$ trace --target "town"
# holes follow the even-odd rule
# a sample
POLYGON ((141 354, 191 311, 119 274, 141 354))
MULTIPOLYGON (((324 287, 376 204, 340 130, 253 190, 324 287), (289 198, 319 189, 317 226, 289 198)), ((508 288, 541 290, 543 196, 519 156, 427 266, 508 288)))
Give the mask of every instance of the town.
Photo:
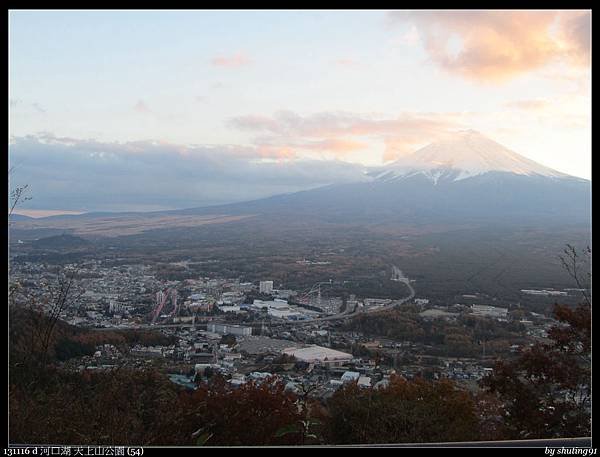
POLYGON ((66 359, 63 363, 66 368, 74 370, 109 370, 121 366, 154 367, 167 374, 172 381, 191 390, 220 374, 233 388, 253 380, 258 383, 274 379, 285 382, 286 389, 298 392, 309 387, 312 396, 327 398, 345 383, 353 382, 364 388, 385 386, 393 374, 410 380, 420 375, 430 380, 448 378, 473 391, 478 389, 478 381, 491 370, 498 354, 508 357, 536 341, 543 341, 549 328, 557 323, 552 318, 514 306, 510 308, 473 303, 479 295, 465 295, 463 303, 440 306, 422 294, 413 280, 406 278, 398 267, 392 265, 390 281, 401 281, 406 285, 407 295, 403 300, 350 296, 330 296, 326 293, 332 280, 321 281, 304 290, 293 290, 267 279, 255 283, 226 278, 203 278, 174 281, 159 280, 154 275, 152 266, 140 264, 114 266, 101 260, 87 260, 83 263, 60 266, 24 261, 11 263, 12 301, 18 306, 33 302, 43 302, 43 297, 61 278, 70 280, 72 302, 61 311, 60 319, 72 325, 98 332, 148 331, 162 334, 169 343, 152 345, 133 344, 129 349, 112 344, 99 344, 92 353, 66 359), (468 348, 451 339, 465 338, 460 335, 429 341, 413 337, 400 338, 363 330, 351 323, 392 313, 402 313, 403 309, 425 328, 433 326, 455 326, 465 322, 511 330, 499 342, 492 330, 490 339, 483 337, 468 348))

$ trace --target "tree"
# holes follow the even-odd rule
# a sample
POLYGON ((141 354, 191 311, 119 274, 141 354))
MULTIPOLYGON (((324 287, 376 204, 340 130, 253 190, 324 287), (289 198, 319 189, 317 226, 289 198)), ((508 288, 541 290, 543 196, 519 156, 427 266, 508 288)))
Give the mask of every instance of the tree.
POLYGON ((59 272, 56 283, 48 285, 39 297, 32 296, 25 290, 19 290, 19 296, 12 294, 9 309, 9 341, 10 359, 9 363, 11 379, 16 376, 36 382, 41 380, 46 369, 53 359, 56 344, 61 335, 56 332, 57 326, 61 323, 60 318, 66 309, 74 305, 80 297, 83 292, 77 289, 74 280, 77 271, 70 269, 66 269, 59 272))
POLYGON ((296 385, 296 393, 297 397, 296 404, 299 415, 295 422, 287 425, 277 431, 276 436, 281 437, 291 435, 299 438, 299 444, 304 445, 309 444, 322 443, 323 437, 320 432, 322 428, 323 407, 318 401, 311 399, 311 395, 323 387, 324 383, 304 381, 296 385))
POLYGON ((287 426, 296 423, 303 418, 297 406, 295 395, 285 391, 283 383, 268 379, 259 384, 250 382, 237 388, 232 388, 222 379, 215 378, 210 386, 202 385, 184 402, 188 405, 181 413, 187 417, 186 422, 196 425, 195 438, 203 438, 199 444, 214 445, 262 445, 299 444, 301 437, 295 434, 284 434, 279 432, 287 426))
MULTIPOLYGON (((591 272, 587 271, 587 280, 582 277, 581 269, 584 262, 579 255, 576 248, 569 244, 567 244, 562 254, 559 258, 564 269, 575 282, 577 286, 581 289, 584 301, 587 305, 591 306, 591 301, 587 291, 591 278, 591 272)), ((589 246, 582 252, 589 262, 591 258, 591 249, 589 246)))
MULTIPOLYGON (((514 361, 497 363, 492 374, 482 380, 482 386, 499 398, 503 404, 503 416, 509 437, 514 439, 570 437, 590 436, 591 429, 591 304, 588 295, 584 292, 584 302, 574 309, 561 305, 555 305, 554 316, 559 322, 548 331, 549 343, 538 343, 526 350, 514 361)), ((568 244, 561 259, 566 270, 581 289, 583 284, 581 278, 581 263, 575 249, 568 244)), ((587 253, 592 254, 588 247, 587 253)))
POLYGON ((32 197, 26 195, 26 192, 29 187, 28 183, 27 185, 19 186, 15 187, 10 193, 10 199, 8 213, 9 219, 18 204, 26 201, 31 200, 32 197))
POLYGON ((497 362, 493 374, 482 380, 482 386, 501 398, 504 408, 503 415, 510 437, 515 439, 571 437, 588 436, 590 432, 591 369, 590 362, 591 318, 589 305, 582 305, 573 310, 564 306, 557 305, 553 314, 563 325, 557 325, 550 330, 548 335, 552 342, 548 344, 539 343, 522 353, 517 360, 509 362, 497 362))
POLYGON ((332 444, 369 443, 409 443, 467 441, 477 439, 478 433, 478 423, 473 400, 467 392, 457 389, 453 382, 446 380, 431 382, 419 378, 413 381, 409 381, 394 376, 387 387, 380 389, 363 389, 354 384, 350 384, 337 391, 328 402, 328 417, 326 421, 325 433, 332 444))
POLYGON ((46 368, 53 375, 48 377, 34 389, 27 385, 11 383, 9 392, 10 408, 10 441, 20 443, 37 443, 101 445, 144 445, 193 444, 191 437, 192 425, 182 412, 188 403, 182 401, 176 387, 165 376, 153 371, 118 369, 107 371, 94 371, 72 372, 60 369, 46 368))
POLYGON ((237 343, 237 341, 235 335, 231 334, 223 334, 219 342, 219 344, 223 345, 227 345, 229 347, 234 347, 237 343))

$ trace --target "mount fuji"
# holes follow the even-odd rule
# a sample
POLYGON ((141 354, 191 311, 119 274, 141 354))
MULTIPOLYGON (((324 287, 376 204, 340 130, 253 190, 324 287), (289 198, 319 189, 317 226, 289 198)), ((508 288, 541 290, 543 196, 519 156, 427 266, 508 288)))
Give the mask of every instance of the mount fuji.
MULTIPOLYGON (((315 189, 243 203, 210 208, 229 213, 243 213, 286 220, 295 219, 322 221, 338 223, 376 224, 380 223, 500 225, 504 226, 527 225, 572 225, 591 224, 591 182, 556 171, 518 154, 477 132, 469 130, 452 134, 386 166, 368 170, 359 182, 335 184, 315 189)), ((209 209, 185 210, 188 214, 209 209)))
POLYGON ((424 147, 409 155, 402 157, 396 161, 370 174, 379 180, 394 180, 403 179, 417 175, 422 175, 432 180, 435 185, 441 179, 447 179, 457 181, 491 172, 501 172, 529 176, 542 176, 554 178, 567 178, 567 175, 539 164, 510 150, 498 143, 473 130, 468 130, 452 134, 441 140, 424 147))

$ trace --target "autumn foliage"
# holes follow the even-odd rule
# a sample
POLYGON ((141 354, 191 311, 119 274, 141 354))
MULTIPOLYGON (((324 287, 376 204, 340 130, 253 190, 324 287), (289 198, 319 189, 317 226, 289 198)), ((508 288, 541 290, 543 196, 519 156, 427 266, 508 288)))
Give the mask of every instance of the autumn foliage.
POLYGON ((201 443, 208 445, 268 445, 299 444, 297 436, 289 435, 280 437, 276 435, 280 429, 300 421, 302 417, 296 402, 297 398, 292 394, 284 391, 284 385, 280 382, 248 383, 237 388, 232 388, 222 379, 217 378, 210 386, 205 385, 187 396, 188 408, 184 407, 184 413, 195 427, 194 431, 197 436, 205 435, 201 443))
POLYGON ((460 390, 450 381, 431 382, 420 379, 409 381, 395 376, 387 387, 382 389, 362 389, 354 385, 349 385, 337 392, 328 403, 329 415, 326 432, 331 442, 337 444, 368 443, 412 443, 435 442, 466 441, 478 439, 478 423, 473 400, 468 393, 460 390))
POLYGON ((503 402, 503 416, 508 436, 515 439, 573 437, 590 436, 591 405, 591 308, 587 305, 582 305, 574 309, 557 305, 554 314, 559 323, 548 332, 550 343, 538 343, 522 353, 517 360, 509 362, 497 362, 493 375, 483 379, 482 385, 497 396, 503 402))

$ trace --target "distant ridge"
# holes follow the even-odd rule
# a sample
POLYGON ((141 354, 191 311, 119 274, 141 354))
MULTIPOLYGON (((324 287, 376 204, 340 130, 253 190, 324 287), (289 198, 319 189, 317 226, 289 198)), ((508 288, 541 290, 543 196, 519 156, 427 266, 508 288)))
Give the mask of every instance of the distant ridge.
POLYGON ((18 221, 31 220, 36 219, 29 216, 14 213, 10 215, 10 220, 13 221, 18 221))

